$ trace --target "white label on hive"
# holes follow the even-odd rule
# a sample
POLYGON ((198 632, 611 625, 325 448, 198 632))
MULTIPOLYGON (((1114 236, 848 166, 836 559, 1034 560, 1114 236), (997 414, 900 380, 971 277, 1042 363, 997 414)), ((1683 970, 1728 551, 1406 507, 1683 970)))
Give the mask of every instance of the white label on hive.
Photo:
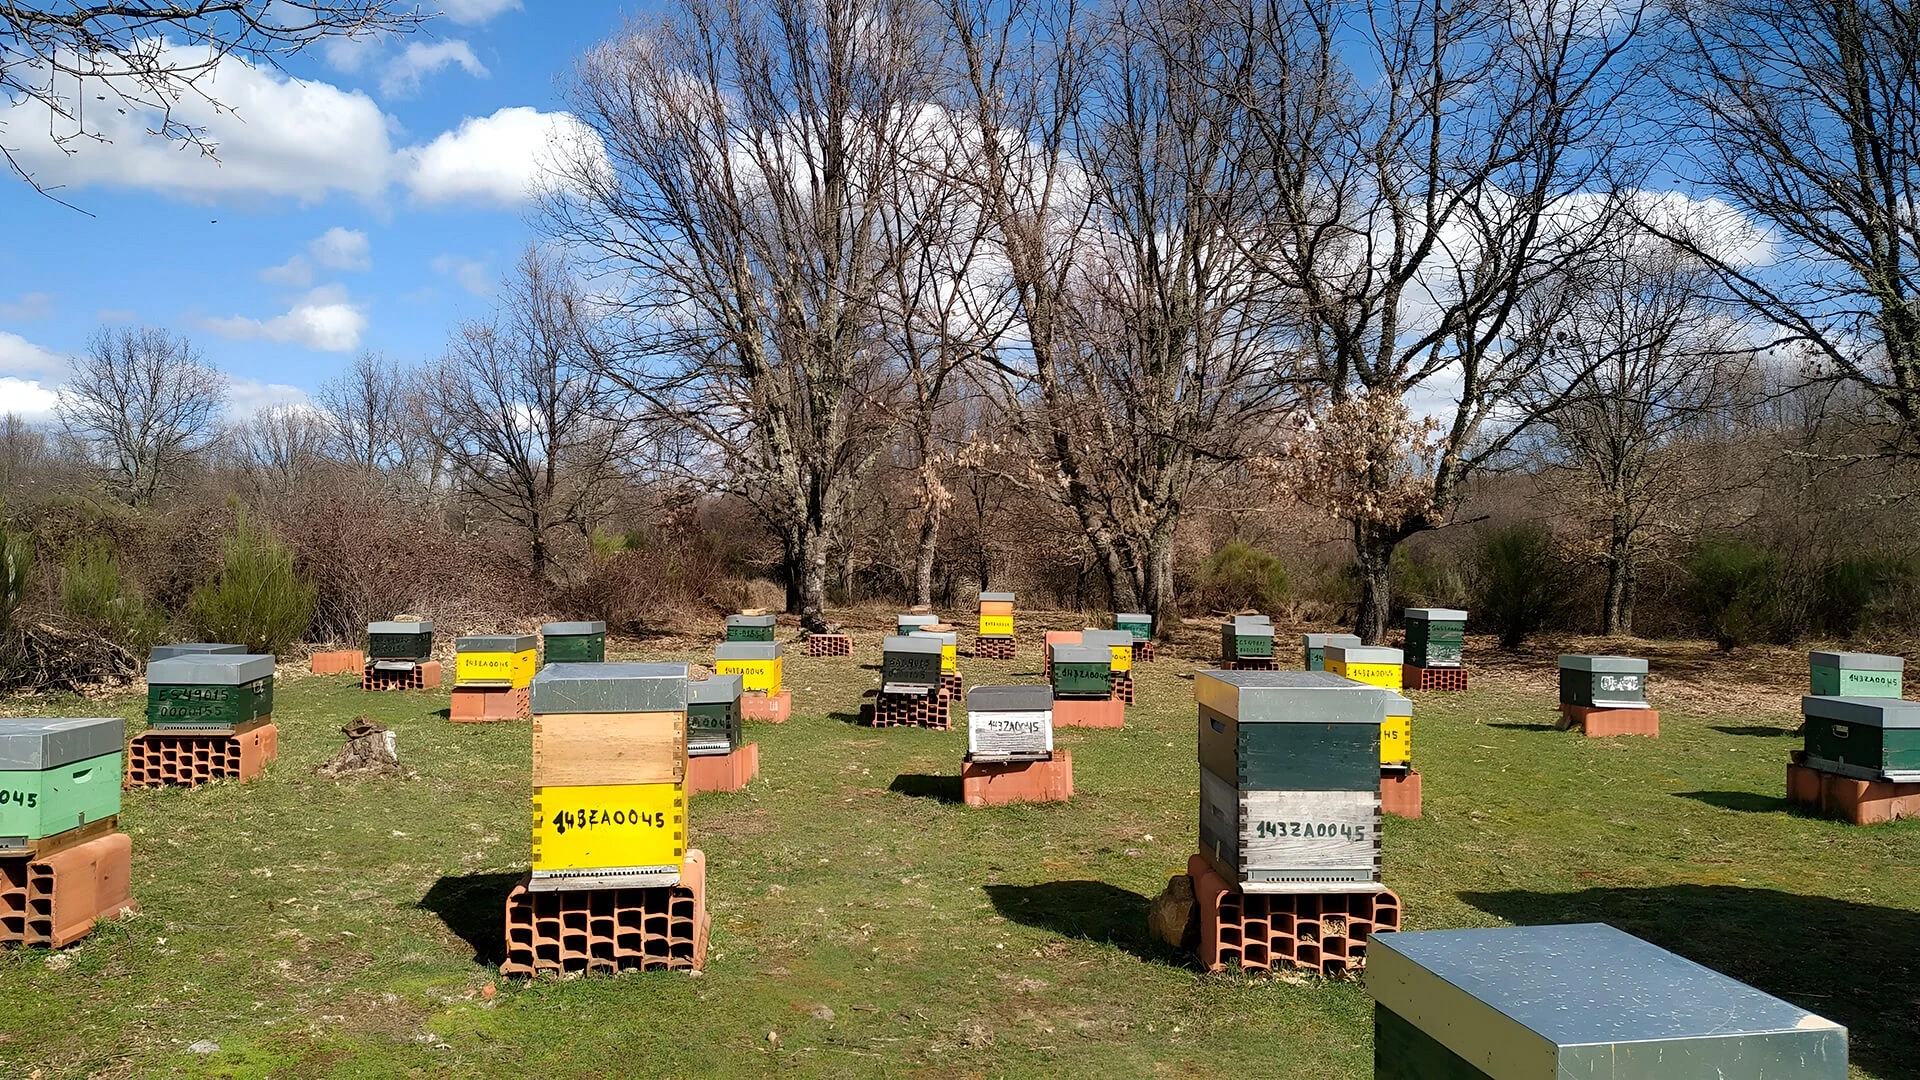
POLYGON ((1232 861, 1243 872, 1258 870, 1281 871, 1371 871, 1376 859, 1380 828, 1377 791, 1237 791, 1205 769, 1201 771, 1203 814, 1213 813, 1216 833, 1223 838, 1238 835, 1240 857, 1232 861), (1237 802, 1238 824, 1220 820, 1233 814, 1237 802))
POLYGON ((1049 752, 1053 749, 1051 711, 1013 712, 977 712, 969 710, 969 753, 1020 753, 1049 752))

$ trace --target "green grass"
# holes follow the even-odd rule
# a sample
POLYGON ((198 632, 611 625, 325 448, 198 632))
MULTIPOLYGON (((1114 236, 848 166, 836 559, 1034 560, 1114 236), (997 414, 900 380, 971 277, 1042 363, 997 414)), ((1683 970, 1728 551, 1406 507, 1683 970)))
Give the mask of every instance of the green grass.
MULTIPOLYGON (((788 659, 797 715, 787 726, 748 725, 762 752, 762 779, 744 792, 695 799, 690 834, 708 856, 713 938, 706 972, 503 983, 491 1002, 480 991, 497 977, 502 897, 529 862, 528 725, 450 725, 443 694, 364 695, 346 680, 285 679, 275 694, 282 756, 259 783, 127 794, 122 823, 134 840, 138 918, 99 929, 60 960, 35 950, 0 954, 0 1073, 7 1075, 662 1075, 1368 1076, 1371 1057, 1370 1003, 1361 984, 1204 974, 1146 937, 1146 905, 1193 850, 1197 794, 1189 663, 1164 659, 1141 668, 1141 699, 1122 732, 1060 731, 1057 741, 1074 752, 1078 798, 1067 806, 974 810, 953 803, 965 734, 861 729, 849 721, 874 672, 841 660, 788 659), (362 711, 393 727, 417 780, 333 783, 312 772, 341 743, 338 726, 362 711), (187 1053, 202 1038, 219 1044, 217 1054, 187 1053)), ((1911 1076, 1920 1061, 1920 822, 1861 829, 1788 815, 1781 800, 1789 716, 1697 716, 1666 700, 1662 739, 1589 740, 1550 728, 1550 701, 1489 685, 1465 694, 1420 696, 1413 751, 1425 779, 1427 818, 1387 823, 1385 878, 1404 898, 1409 929, 1602 919, 1850 1025, 1856 1076, 1911 1076)), ((971 682, 1036 679, 1034 659, 961 663, 971 682)), ((139 701, 61 702, 58 712, 139 714, 139 701)))

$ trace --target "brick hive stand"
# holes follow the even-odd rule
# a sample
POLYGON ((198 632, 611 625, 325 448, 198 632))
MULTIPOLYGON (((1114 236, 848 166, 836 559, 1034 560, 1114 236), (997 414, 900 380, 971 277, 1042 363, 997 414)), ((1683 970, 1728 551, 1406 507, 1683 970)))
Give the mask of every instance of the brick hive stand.
MULTIPOLYGON (((1838 819, 1857 825, 1880 824, 1903 818, 1920 818, 1920 783, 1897 783, 1856 779, 1810 768, 1794 760, 1787 765, 1786 798, 1794 807, 1810 814, 1838 819)), ((1794 751, 1797 760, 1804 751, 1794 751)))
POLYGON ((1614 708, 1600 708, 1562 703, 1559 707, 1563 719, 1557 725, 1563 728, 1580 727, 1588 737, 1608 737, 1626 735, 1640 735, 1657 738, 1659 734, 1659 713, 1654 709, 1614 708))
POLYGON ((757 742, 737 747, 727 755, 708 755, 689 757, 685 781, 687 797, 707 792, 731 792, 741 790, 759 776, 759 758, 757 742))
POLYGON ((1054 703, 1053 722, 1056 727, 1080 727, 1116 729, 1124 726, 1125 703, 1116 698, 1056 698, 1054 703))
POLYGON ((1377 931, 1398 931, 1401 917, 1399 899, 1392 891, 1344 893, 1250 894, 1231 887, 1199 854, 1190 858, 1189 871, 1200 916, 1199 959, 1211 971, 1235 962, 1248 971, 1295 967, 1328 976, 1355 973, 1364 966, 1367 936, 1377 931))
POLYGON ((951 699, 957 701, 964 701, 964 679, 958 672, 943 672, 941 676, 941 690, 951 699))
POLYGON ((1381 782, 1381 813, 1412 819, 1422 818, 1422 783, 1420 773, 1412 770, 1399 771, 1383 771, 1381 782))
POLYGON ((1468 671, 1463 667, 1419 667, 1412 665, 1404 665, 1402 671, 1402 689, 1429 691, 1464 691, 1468 689, 1468 671))
POLYGON ((219 779, 236 779, 244 784, 262 774, 267 763, 277 758, 277 728, 271 721, 229 734, 202 734, 149 730, 131 740, 127 758, 126 787, 198 786, 219 779))
POLYGON ((533 892, 526 887, 531 875, 512 890, 505 904, 507 956, 500 969, 505 977, 530 977, 543 972, 558 974, 594 971, 610 972, 663 969, 697 971, 704 969, 710 924, 705 902, 705 857, 697 848, 686 851, 680 885, 649 888, 615 888, 533 892))
POLYGON ((963 762, 961 776, 963 803, 975 807, 996 806, 1024 802, 1068 802, 1073 796, 1072 762, 1069 750, 1054 750, 1050 760, 990 763, 963 762))
POLYGON ((0 859, 0 944, 59 949, 88 934, 99 919, 114 917, 136 906, 130 894, 131 866, 131 841, 125 834, 114 832, 46 854, 0 859))
POLYGON ((364 671, 365 663, 364 653, 359 650, 338 650, 323 652, 314 652, 310 658, 310 669, 313 675, 360 675, 364 671))
POLYGON ((935 730, 950 730, 952 726, 951 717, 951 699, 943 689, 926 694, 902 694, 878 693, 873 702, 862 706, 860 720, 863 725, 875 727, 922 727, 935 730))
POLYGON ((1135 682, 1132 672, 1110 672, 1110 696, 1126 705, 1135 705, 1135 682))
POLYGON ((805 639, 805 655, 809 657, 830 657, 841 656, 850 657, 852 653, 852 640, 847 634, 812 634, 805 639))
POLYGON ((989 659, 1012 660, 1017 658, 1017 646, 1015 638, 1003 637, 1001 638, 976 638, 972 655, 979 659, 989 659))
POLYGON ((1133 644, 1134 658, 1138 661, 1151 661, 1155 659, 1156 653, 1154 643, 1150 641, 1136 640, 1133 644))
POLYGON ((742 719, 778 724, 786 722, 791 717, 792 699, 791 690, 783 690, 775 696, 759 692, 746 693, 741 696, 742 719))
POLYGON ((370 665, 363 669, 362 688, 367 691, 395 691, 437 689, 441 686, 441 667, 438 661, 427 661, 416 665, 411 672, 404 674, 392 674, 380 672, 370 665))
POLYGON ((449 719, 457 723, 474 723, 531 718, 530 689, 457 688, 452 689, 449 719))

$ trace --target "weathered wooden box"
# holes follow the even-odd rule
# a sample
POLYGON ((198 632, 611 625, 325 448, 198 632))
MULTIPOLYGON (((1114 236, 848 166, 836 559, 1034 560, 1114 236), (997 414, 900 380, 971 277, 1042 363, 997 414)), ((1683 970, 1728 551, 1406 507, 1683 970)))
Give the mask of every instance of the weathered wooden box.
POLYGON ((123 774, 122 755, 125 744, 125 721, 117 718, 0 719, 0 854, 117 814, 120 809, 123 774))
POLYGON ((1402 685, 1404 655, 1402 650, 1381 646, 1349 645, 1327 645, 1324 650, 1326 671, 1359 682, 1385 689, 1398 690, 1402 685))
POLYGON ((941 684, 941 663, 943 644, 936 636, 910 634, 888 636, 883 641, 882 670, 882 692, 892 694, 910 694, 923 695, 938 689, 941 684))
POLYGON ((1805 766, 1862 780, 1920 784, 1920 702, 1880 697, 1841 697, 1803 696, 1805 766))
POLYGON ((1846 1028, 1602 923, 1375 934, 1368 941, 1365 985, 1376 1001, 1375 1080, 1691 1080, 1843 1080, 1849 1075, 1846 1028))
POLYGON ((689 756, 711 756, 728 754, 742 743, 742 678, 736 675, 716 675, 704 680, 689 681, 687 685, 687 747, 689 756))
POLYGON ((605 646, 606 626, 603 620, 556 622, 544 624, 541 629, 544 647, 544 662, 548 664, 567 663, 600 663, 606 660, 605 646))
POLYGON ((535 635, 472 635, 455 638, 455 688, 475 687, 521 689, 529 687, 538 667, 538 639, 535 635))
POLYGON ((1904 658, 1897 656, 1861 653, 1816 651, 1809 654, 1810 694, 1817 696, 1900 698, 1903 692, 1904 658))
POLYGON ((367 657, 369 661, 394 660, 422 662, 432 658, 433 625, 432 621, 383 621, 369 624, 367 657))
POLYGON ((1303 635, 1303 668, 1308 671, 1325 671, 1325 650, 1328 646, 1357 647, 1362 646, 1362 640, 1357 635, 1340 633, 1308 633, 1303 635))
POLYGON ((976 686, 968 692, 966 703, 968 722, 968 758, 975 761, 1043 760, 1053 752, 1052 711, 1054 698, 1048 686, 976 686))
POLYGON ((1055 697, 1107 697, 1112 693, 1111 676, 1112 651, 1109 647, 1069 643, 1056 643, 1050 647, 1052 689, 1055 697))
POLYGON ((1464 610, 1441 608, 1409 608, 1404 611, 1403 620, 1405 635, 1405 662, 1418 667, 1457 667, 1463 665, 1464 643, 1467 614, 1464 610))
POLYGON ((155 728, 220 730, 235 728, 272 715, 275 661, 272 655, 191 653, 151 662, 146 673, 148 684, 147 719, 155 728))
POLYGON ((1645 659, 1605 655, 1563 654, 1558 658, 1560 704, 1604 708, 1647 708, 1646 693, 1648 665, 1645 659))
POLYGON ((773 642, 777 616, 735 614, 726 617, 725 640, 732 642, 773 642))

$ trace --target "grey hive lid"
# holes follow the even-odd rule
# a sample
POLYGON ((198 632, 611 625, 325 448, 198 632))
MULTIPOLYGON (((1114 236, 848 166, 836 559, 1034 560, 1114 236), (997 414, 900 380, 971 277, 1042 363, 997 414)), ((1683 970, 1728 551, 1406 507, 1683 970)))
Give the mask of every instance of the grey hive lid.
POLYGON ((964 705, 969 712, 1029 712, 1050 711, 1053 706, 1052 687, 1044 685, 984 685, 968 688, 964 705))
POLYGON ((1920 729, 1920 703, 1896 698, 1802 696, 1802 710, 1805 717, 1887 729, 1920 729))
POLYGON ((723 642, 716 647, 716 660, 766 660, 777 659, 781 654, 781 645, 777 642, 723 642))
POLYGON ((940 620, 938 616, 927 614, 904 614, 896 616, 896 627, 908 627, 929 626, 938 624, 940 620))
POLYGON ((1558 668, 1565 670, 1617 674, 1648 674, 1648 663, 1645 659, 1609 655, 1563 654, 1558 657, 1558 668))
POLYGON ((913 630, 906 636, 937 640, 944 645, 957 645, 957 631, 947 631, 913 630))
POLYGON ((125 746, 125 721, 120 718, 0 718, 0 771, 41 771, 121 751, 125 746))
POLYGON ((981 602, 994 602, 1013 603, 1017 599, 1014 592, 983 592, 978 595, 981 602))
POLYGON ((1867 653, 1824 651, 1814 651, 1809 654, 1809 664, 1843 670, 1894 671, 1904 671, 1904 658, 1897 656, 1867 653))
POLYGON ((460 637, 455 640, 455 654, 464 652, 517 653, 537 650, 538 641, 537 635, 525 634, 521 635, 473 635, 460 637))
POLYGON ((1116 613, 1114 617, 1116 622, 1152 622, 1151 614, 1143 613, 1134 612, 1132 613, 1116 613))
POLYGON ((685 711, 688 667, 685 663, 564 663, 548 665, 536 674, 531 685, 531 706, 535 714, 656 712, 685 711))
POLYGON ((396 621, 384 621, 370 623, 367 628, 368 634, 395 635, 409 635, 430 634, 433 630, 433 624, 429 619, 418 622, 396 621))
MULTIPOLYGON (((1844 1027, 1604 924, 1573 924, 1486 929, 1385 933, 1368 938, 1366 988, 1377 1001, 1492 1077, 1617 1076, 1622 1045, 1659 1043, 1679 1075, 1772 1075, 1812 1077, 1846 1077, 1844 1027), (1777 1062, 1748 1037, 1766 1035, 1800 1040, 1799 1049, 1813 1051, 1812 1060, 1777 1062)), ((1629 1070, 1632 1075, 1664 1075, 1648 1065, 1629 1070)), ((1630 1059, 1637 1064, 1652 1058, 1644 1047, 1630 1059)))
POLYGON ((1082 645, 1103 646, 1110 648, 1131 648, 1134 638, 1130 631, 1088 628, 1082 631, 1082 645))
POLYGON ((883 641, 883 652, 898 654, 920 654, 937 656, 941 654, 943 645, 939 635, 917 633, 912 635, 893 635, 885 637, 883 641))
POLYGON ((551 637, 587 636, 606 633, 606 624, 602 621, 571 621, 546 623, 541 628, 541 635, 551 637))
POLYGON ((687 701, 689 705, 702 704, 729 703, 740 699, 743 693, 743 675, 715 675, 703 680, 690 680, 687 684, 687 701))
POLYGON ((1404 650, 1382 646, 1350 645, 1328 644, 1324 649, 1326 658, 1344 663, 1369 664, 1404 664, 1404 650))
POLYGON ((1436 622, 1467 622, 1468 611, 1446 608, 1407 608, 1403 614, 1404 620, 1436 622))
POLYGON ((1357 647, 1363 644, 1362 639, 1356 635, 1344 633, 1308 633, 1303 635, 1304 647, 1324 649, 1331 646, 1348 647, 1357 647))
POLYGON ((1385 707, 1385 716, 1390 717, 1413 717, 1413 704, 1411 700, 1398 692, 1390 690, 1382 690, 1386 702, 1385 707))
POLYGON ((1254 614, 1256 615, 1234 615, 1227 621, 1235 626, 1250 625, 1271 626, 1271 617, 1264 615, 1254 614))
POLYGON ((152 662, 147 666, 146 679, 149 685, 166 686, 206 685, 217 686, 240 686, 275 674, 275 656, 260 654, 225 655, 221 654, 189 654, 152 662))
POLYGON ((1287 671, 1201 671, 1195 675, 1195 696, 1198 704, 1242 723, 1333 723, 1380 724, 1387 714, 1387 695, 1377 688, 1329 672, 1287 671))
POLYGON ((238 655, 247 653, 247 647, 237 644, 215 643, 175 643, 154 646, 150 654, 150 662, 186 655, 238 655))
POLYGON ((1091 646, 1081 643, 1056 643, 1050 647, 1051 660, 1055 664, 1090 664, 1109 665, 1112 659, 1111 648, 1103 646, 1091 646))
POLYGON ((769 628, 776 626, 776 615, 749 615, 735 614, 726 616, 725 623, 728 626, 758 627, 769 628))
POLYGON ((1271 638, 1275 635, 1271 625, 1266 623, 1242 622, 1236 621, 1225 626, 1236 637, 1264 637, 1271 638))

